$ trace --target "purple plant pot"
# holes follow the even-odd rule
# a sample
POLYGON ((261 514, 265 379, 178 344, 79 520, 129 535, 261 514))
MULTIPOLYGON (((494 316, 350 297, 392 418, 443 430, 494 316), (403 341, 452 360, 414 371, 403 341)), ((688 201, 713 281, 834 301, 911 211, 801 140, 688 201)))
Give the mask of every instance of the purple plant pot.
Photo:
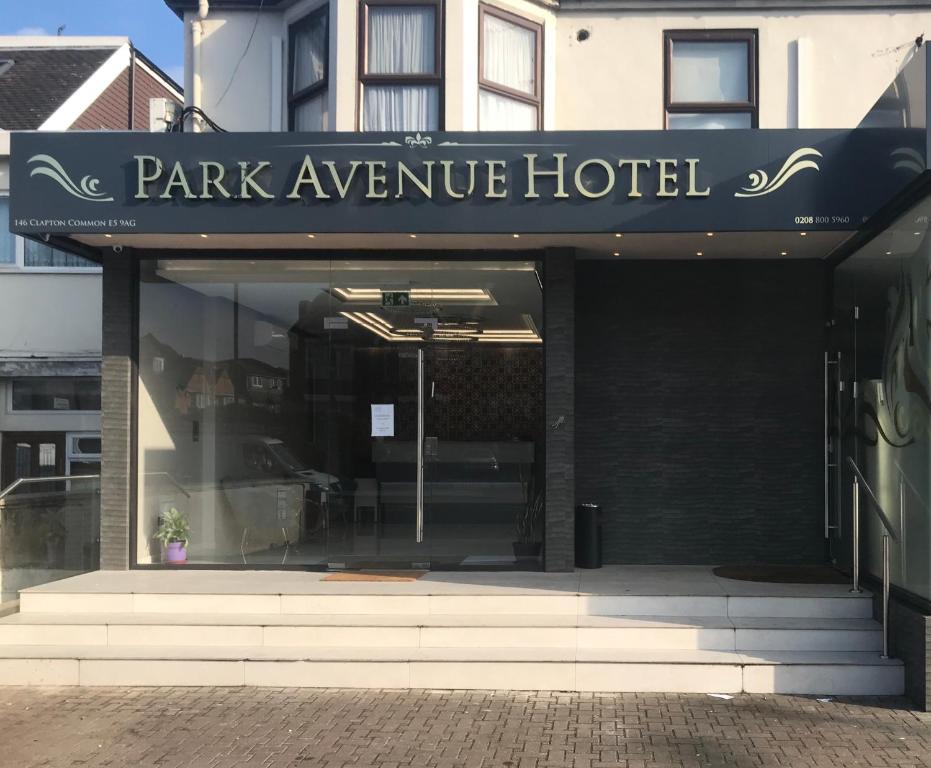
POLYGON ((182 542, 173 541, 168 543, 165 557, 165 561, 168 563, 181 564, 186 562, 187 556, 186 550, 182 542))

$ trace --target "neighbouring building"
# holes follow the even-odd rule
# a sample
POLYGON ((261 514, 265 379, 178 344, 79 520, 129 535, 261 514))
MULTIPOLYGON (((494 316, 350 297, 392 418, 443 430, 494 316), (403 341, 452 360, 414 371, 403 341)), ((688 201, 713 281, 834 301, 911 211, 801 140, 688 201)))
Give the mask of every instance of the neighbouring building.
POLYGON ((907 660, 909 693, 925 698, 931 593, 931 395, 928 57, 923 38, 931 13, 926 1, 658 0, 265 0, 165 0, 184 21, 186 118, 181 133, 14 135, 12 227, 20 236, 93 259, 103 271, 101 567, 112 570, 173 568, 153 534, 174 509, 189 523, 188 569, 350 569, 359 568, 572 570, 576 504, 601 506, 605 562, 652 565, 830 565, 881 579, 883 530, 892 533, 893 652, 907 660), (854 488, 862 500, 854 536, 854 488))
MULTIPOLYGON (((23 478, 99 474, 100 468, 101 270, 99 262, 54 247, 43 241, 10 234, 7 225, 11 192, 9 177, 10 132, 15 131, 54 131, 149 130, 151 97, 183 102, 181 88, 122 37, 46 37, 0 36, 0 222, 0 361, 0 491, 23 478)), ((11 554, 6 552, 0 572, 3 599, 15 595, 17 589, 35 578, 21 568, 10 568, 11 554)))

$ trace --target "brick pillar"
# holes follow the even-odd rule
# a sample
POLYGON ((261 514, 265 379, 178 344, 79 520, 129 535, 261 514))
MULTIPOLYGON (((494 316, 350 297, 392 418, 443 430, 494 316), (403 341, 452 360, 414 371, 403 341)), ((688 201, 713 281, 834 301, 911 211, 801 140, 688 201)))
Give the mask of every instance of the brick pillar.
POLYGON ((544 337, 546 380, 545 386, 546 454, 546 481, 544 566, 546 571, 571 571, 574 567, 575 444, 574 436, 575 412, 574 396, 575 360, 574 341, 575 323, 575 254, 573 249, 547 249, 544 263, 544 337))
POLYGON ((100 568, 107 570, 125 570, 129 568, 129 542, 132 478, 132 417, 134 374, 132 355, 136 289, 133 282, 134 272, 131 255, 127 252, 118 254, 109 249, 103 254, 102 362, 102 456, 100 502, 100 568))

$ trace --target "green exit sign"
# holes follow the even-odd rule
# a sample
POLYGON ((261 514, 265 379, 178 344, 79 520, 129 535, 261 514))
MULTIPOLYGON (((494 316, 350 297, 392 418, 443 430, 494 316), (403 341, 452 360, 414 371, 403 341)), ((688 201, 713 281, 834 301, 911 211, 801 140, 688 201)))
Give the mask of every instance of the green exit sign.
POLYGON ((391 292, 382 292, 382 307, 393 307, 410 306, 410 293, 407 291, 395 291, 391 292))

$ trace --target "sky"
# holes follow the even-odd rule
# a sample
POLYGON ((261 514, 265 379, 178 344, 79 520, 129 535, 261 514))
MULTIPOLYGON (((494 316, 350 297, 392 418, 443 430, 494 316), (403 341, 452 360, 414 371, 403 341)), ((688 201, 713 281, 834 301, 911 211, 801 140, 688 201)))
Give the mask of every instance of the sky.
POLYGON ((0 35, 55 35, 58 27, 64 25, 63 35, 111 35, 128 36, 139 50, 179 83, 183 83, 183 26, 177 16, 160 0, 0 0, 0 35))

